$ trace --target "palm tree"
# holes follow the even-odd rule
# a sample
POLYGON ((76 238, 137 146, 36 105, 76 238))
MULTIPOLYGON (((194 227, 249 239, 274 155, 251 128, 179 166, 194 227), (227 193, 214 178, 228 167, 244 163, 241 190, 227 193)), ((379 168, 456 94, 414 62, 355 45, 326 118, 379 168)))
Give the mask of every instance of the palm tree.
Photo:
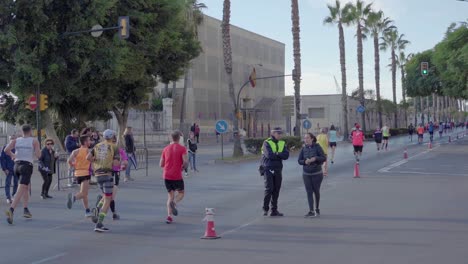
POLYGON ((239 111, 236 101, 233 78, 232 73, 233 69, 232 64, 232 52, 230 32, 230 28, 231 4, 230 0, 224 0, 223 9, 223 18, 221 26, 222 30, 223 48, 224 66, 227 74, 228 80, 229 94, 233 104, 234 108, 234 116, 236 117, 233 121, 234 145, 233 156, 238 157, 243 155, 243 150, 241 145, 238 125, 239 125, 238 113, 239 111))
POLYGON ((377 103, 378 123, 381 128, 383 126, 382 115, 381 95, 380 90, 380 60, 379 39, 382 33, 384 34, 395 27, 391 25, 394 22, 387 17, 385 17, 382 11, 377 12, 371 12, 368 17, 366 21, 366 26, 364 29, 366 34, 370 34, 373 38, 374 45, 375 73, 376 96, 377 103))
POLYGON ((295 131, 295 136, 300 136, 300 131, 299 127, 301 126, 300 119, 300 91, 301 69, 301 64, 300 41, 300 34, 299 11, 298 0, 291 0, 291 13, 292 25, 293 45, 294 67, 293 75, 294 85, 295 107, 295 114, 296 118, 295 125, 297 129, 295 131))
POLYGON ((406 95, 406 88, 405 84, 406 80, 405 75, 405 67, 407 62, 412 58, 413 54, 410 54, 406 55, 403 50, 400 50, 400 52, 397 58, 397 66, 400 68, 401 72, 401 78, 402 96, 404 111, 405 124, 406 128, 408 126, 407 121, 407 114, 406 95))
POLYGON ((323 24, 337 25, 339 34, 339 47, 340 55, 341 75, 342 86, 341 84, 342 91, 342 104, 343 126, 342 131, 344 136, 344 140, 348 138, 348 120, 347 97, 347 92, 346 88, 347 84, 346 75, 345 49, 345 43, 343 25, 344 24, 343 20, 346 15, 345 11, 341 6, 340 1, 336 0, 335 6, 327 5, 330 12, 330 15, 325 18, 323 24))
MULTIPOLYGON (((361 106, 365 106, 364 93, 364 87, 363 64, 363 38, 364 40, 363 30, 366 21, 368 17, 372 10, 372 4, 365 5, 363 1, 357 0, 355 5, 349 3, 344 7, 346 15, 345 20, 346 24, 352 24, 356 25, 357 29, 356 33, 357 41, 357 50, 358 72, 359 83, 360 99, 361 106)), ((366 131, 365 116, 364 111, 361 115, 361 119, 362 127, 363 131, 366 131)))
MULTIPOLYGON (((202 9, 206 8, 206 5, 203 3, 199 3, 198 0, 186 0, 186 18, 191 31, 198 37, 198 27, 203 21, 203 14, 202 9)), ((192 69, 190 63, 185 72, 184 79, 183 96, 182 94, 180 117, 180 129, 185 132, 189 129, 185 127, 185 105, 188 87, 192 82, 192 69)), ((173 89, 173 99, 175 96, 175 89, 173 89)))
POLYGON ((394 128, 398 127, 397 116, 397 111, 396 104, 397 106, 396 95, 396 68, 397 64, 396 63, 397 59, 396 52, 398 50, 403 50, 410 42, 404 39, 404 34, 399 35, 399 34, 396 28, 395 28, 385 33, 381 38, 382 42, 380 46, 382 51, 387 51, 389 48, 391 51, 391 63, 392 79, 393 101, 395 105, 394 118, 394 128))

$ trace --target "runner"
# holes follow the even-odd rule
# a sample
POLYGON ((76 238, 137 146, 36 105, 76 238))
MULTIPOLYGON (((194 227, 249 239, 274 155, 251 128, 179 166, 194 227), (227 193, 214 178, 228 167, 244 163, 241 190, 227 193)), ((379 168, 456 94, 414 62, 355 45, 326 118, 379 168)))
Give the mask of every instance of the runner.
POLYGON ((82 200, 83 206, 85 210, 85 217, 93 217, 89 207, 88 201, 89 183, 91 179, 90 170, 89 170, 91 163, 87 158, 87 156, 90 150, 89 148, 92 143, 90 137, 86 135, 80 136, 80 141, 81 147, 78 149, 73 151, 70 156, 68 160, 69 166, 73 168, 74 172, 77 182, 80 186, 80 191, 74 195, 72 193, 68 193, 67 208, 71 209, 74 202, 78 200, 82 200))
POLYGON ((188 167, 187 149, 179 143, 181 132, 175 131, 171 134, 172 142, 164 148, 162 154, 160 161, 160 167, 163 168, 163 176, 168 193, 167 208, 168 215, 166 219, 166 224, 171 224, 173 221, 173 216, 179 215, 176 206, 184 197, 184 183, 182 175, 182 171, 188 167))
MULTIPOLYGON (((5 190, 6 202, 9 204, 13 203, 12 202, 12 197, 14 197, 17 191, 18 187, 18 178, 16 174, 15 176, 14 169, 14 162, 11 158, 10 156, 5 153, 5 150, 8 145, 7 143, 2 149, 1 156, 0 154, 0 159, 1 167, 6 177, 5 180, 5 190), (11 193, 11 184, 13 180, 13 193, 11 193)), ((9 139, 10 139, 10 142, 15 139, 16 139, 16 135, 11 135, 9 139)), ((10 150, 14 153, 15 151, 14 149, 10 150)))
POLYGON ((413 124, 411 122, 409 126, 408 127, 408 131, 410 140, 412 143, 413 134, 415 129, 414 128, 413 124))
POLYGON ((378 127, 377 127, 373 135, 375 142, 376 142, 377 150, 380 151, 382 142, 382 132, 380 128, 378 127))
POLYGON ((30 125, 23 125, 22 130, 23 136, 11 141, 5 149, 5 153, 11 157, 15 161, 14 170, 15 175, 19 178, 20 184, 17 192, 9 209, 6 211, 7 221, 10 225, 13 224, 13 220, 14 210, 20 201, 22 200, 24 209, 23 216, 26 218, 33 218, 28 208, 29 190, 33 168, 33 162, 34 158, 39 159, 41 155, 40 145, 37 139, 32 136, 32 130, 30 125), (15 149, 15 154, 11 151, 15 149))
POLYGON ((322 163, 323 171, 323 176, 328 176, 328 170, 327 159, 329 142, 327 133, 326 128, 322 128, 321 131, 321 132, 317 137, 316 139, 318 144, 319 144, 323 151, 325 157, 325 161, 322 163))
MULTIPOLYGON (((128 161, 128 157, 127 157, 125 149, 121 148, 119 150, 121 160, 120 164, 113 164, 113 169, 112 175, 114 179, 114 186, 113 191, 112 200, 110 204, 110 208, 113 215, 112 219, 115 220, 119 220, 120 216, 116 213, 115 206, 115 200, 120 180, 120 173, 122 170, 126 170, 127 166, 129 166, 128 161)), ((104 201, 101 195, 99 195, 97 200, 98 202, 96 206, 100 208, 104 202, 104 201)), ((115 136, 112 140, 114 144, 117 144, 117 139, 115 136)))
POLYGON ((388 148, 388 143, 390 135, 390 130, 387 124, 385 124, 383 128, 382 126, 382 131, 383 141, 382 150, 384 147, 387 152, 388 148))
POLYGON ((363 148, 364 134, 360 128, 360 125, 356 123, 355 126, 355 127, 351 134, 352 143, 354 148, 354 152, 355 158, 357 163, 359 163, 359 158, 362 154, 363 148))
POLYGON ((430 135, 430 140, 432 143, 433 139, 434 129, 434 125, 432 121, 430 121, 428 126, 428 130, 430 135))
POLYGON ((422 124, 420 122, 418 129, 417 127, 418 139, 418 143, 421 144, 423 143, 424 128, 422 124))
POLYGON ((337 133, 334 125, 331 125, 330 130, 328 133, 329 137, 329 146, 331 149, 331 164, 335 163, 334 162, 335 148, 336 150, 337 144, 337 133))
POLYGON ((441 122, 439 122, 438 133, 439 131, 439 138, 442 138, 443 134, 443 128, 444 130, 443 125, 443 123, 441 122))
POLYGON ((104 197, 103 205, 93 209, 93 222, 97 221, 94 231, 97 232, 106 232, 110 230, 103 226, 103 221, 106 216, 112 200, 114 181, 112 174, 112 167, 115 165, 120 164, 120 156, 118 148, 112 143, 112 140, 116 135, 115 131, 107 129, 103 132, 104 142, 97 144, 93 150, 88 154, 87 159, 93 162, 93 166, 97 181, 104 197))

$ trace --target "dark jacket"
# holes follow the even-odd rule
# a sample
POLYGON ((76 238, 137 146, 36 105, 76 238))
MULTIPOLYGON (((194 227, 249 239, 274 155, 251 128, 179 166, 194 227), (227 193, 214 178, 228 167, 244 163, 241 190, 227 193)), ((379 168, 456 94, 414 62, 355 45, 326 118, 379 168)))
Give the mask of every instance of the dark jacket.
POLYGON ((98 144, 100 143, 100 140, 101 142, 99 135, 97 138, 91 137, 90 136, 91 144, 89 148, 92 149, 98 144))
MULTIPOLYGON (((283 160, 287 160, 289 157, 289 152, 286 146, 285 146, 283 151, 282 152, 274 153, 271 148, 268 142, 264 141, 263 146, 262 164, 265 168, 266 169, 282 169, 283 167, 283 160)), ((278 143, 278 139, 277 141, 274 137, 270 137, 274 143, 278 143)))
POLYGON ((48 147, 44 147, 41 152, 41 158, 40 156, 38 167, 39 171, 43 172, 47 172, 50 174, 54 174, 55 172, 55 165, 56 163, 55 152, 53 149, 51 154, 47 148, 48 147), (51 167, 50 163, 53 163, 53 166, 51 167))
MULTIPOLYGON (((11 172, 15 171, 14 170, 14 162, 11 158, 11 157, 6 154, 4 150, 5 150, 6 146, 4 146, 1 153, 0 158, 1 167, 3 171, 7 170, 11 172)), ((13 148, 12 152, 14 153, 15 151, 13 148)))
POLYGON ((65 139, 65 147, 68 154, 72 154, 70 153, 74 151, 74 150, 79 148, 78 141, 78 139, 70 135, 68 135, 65 139))
POLYGON ((128 153, 134 153, 136 149, 135 147, 133 135, 128 134, 124 136, 125 144, 125 151, 128 153))
POLYGON ((191 142, 193 141, 189 138, 187 141, 188 152, 195 153, 196 153, 198 146, 197 148, 196 140, 195 142, 191 142))
POLYGON ((315 143, 311 144, 313 145, 306 145, 302 148, 298 158, 298 163, 303 166, 303 172, 308 174, 312 174, 317 173, 322 171, 322 163, 326 160, 325 155, 322 149, 319 144, 315 143), (306 165, 305 160, 313 157, 317 158, 316 159, 316 160, 308 165, 306 165))

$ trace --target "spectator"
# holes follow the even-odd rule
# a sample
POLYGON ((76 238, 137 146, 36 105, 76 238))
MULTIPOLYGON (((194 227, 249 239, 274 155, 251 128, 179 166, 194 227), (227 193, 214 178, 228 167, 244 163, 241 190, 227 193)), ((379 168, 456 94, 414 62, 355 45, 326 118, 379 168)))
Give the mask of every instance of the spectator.
POLYGON ((55 166, 58 156, 53 148, 55 142, 51 139, 47 139, 45 142, 46 146, 42 149, 38 169, 41 174, 44 181, 42 186, 41 199, 54 198, 49 195, 50 188, 52 181, 52 176, 55 172, 55 166))
POLYGON ((90 136, 91 144, 89 148, 92 149, 98 144, 101 142, 101 139, 98 131, 93 131, 90 136))
POLYGON ((131 167, 133 163, 134 168, 137 169, 137 165, 135 153, 136 149, 134 140, 132 127, 126 127, 124 134, 125 149, 129 162, 128 161, 128 166, 126 166, 126 170, 125 175, 124 182, 131 181, 135 180, 131 177, 130 171, 131 173, 131 167))
POLYGON ((200 128, 198 124, 194 123, 195 128, 194 130, 194 134, 196 139, 196 143, 199 144, 200 128))
POLYGON ((79 133, 77 129, 73 129, 71 132, 71 134, 66 137, 65 140, 65 147, 68 154, 71 154, 72 151, 78 148, 79 148, 79 143, 78 141, 79 133))
MULTIPOLYGON (((19 180, 18 176, 14 174, 14 162, 11 158, 11 157, 6 154, 4 150, 5 150, 6 144, 2 149, 1 156, 0 154, 0 159, 1 167, 6 176, 5 183, 5 194, 7 201, 8 205, 12 203, 12 197, 16 194, 18 187, 18 180, 19 180), (11 182, 13 179, 13 193, 11 196, 11 182)), ((16 139, 16 135, 11 135, 10 138, 10 142, 16 139)), ((12 152, 15 153, 15 149, 12 149, 12 152)))
POLYGON ((193 132, 190 132, 189 137, 189 138, 187 141, 188 155, 190 167, 191 171, 198 172, 196 165, 196 158, 197 144, 193 141, 195 141, 193 132))

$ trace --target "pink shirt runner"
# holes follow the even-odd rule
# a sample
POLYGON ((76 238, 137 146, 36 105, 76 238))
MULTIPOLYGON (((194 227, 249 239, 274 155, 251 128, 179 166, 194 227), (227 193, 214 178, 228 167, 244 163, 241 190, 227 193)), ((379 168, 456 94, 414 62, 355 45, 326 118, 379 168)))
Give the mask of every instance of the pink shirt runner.
POLYGON ((363 146, 364 137, 364 133, 360 130, 354 130, 352 133, 352 144, 355 146, 363 146))

